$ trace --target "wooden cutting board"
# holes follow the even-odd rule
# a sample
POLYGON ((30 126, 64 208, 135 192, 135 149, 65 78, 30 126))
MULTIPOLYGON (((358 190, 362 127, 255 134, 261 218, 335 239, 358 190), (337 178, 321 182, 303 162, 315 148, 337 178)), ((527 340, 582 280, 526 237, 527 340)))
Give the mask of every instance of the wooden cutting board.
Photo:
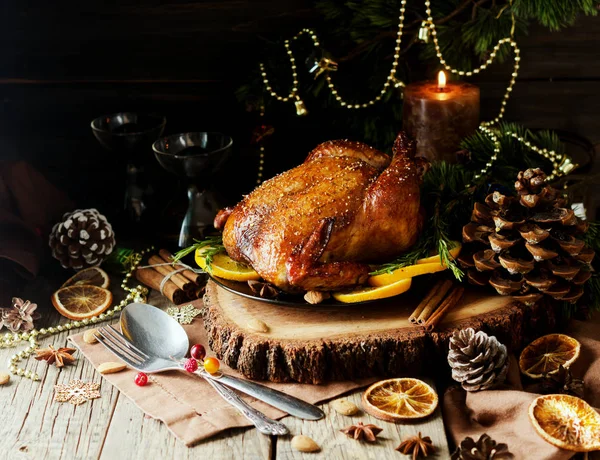
POLYGON ((331 380, 344 380, 373 376, 395 376, 407 373, 414 375, 432 373, 446 358, 449 338, 453 332, 461 328, 472 327, 495 336, 511 350, 519 349, 523 342, 543 334, 554 327, 555 316, 551 307, 544 303, 528 306, 515 302, 512 298, 495 295, 473 289, 467 291, 461 303, 452 310, 434 332, 428 333, 422 327, 411 325, 408 318, 420 300, 415 295, 407 294, 366 304, 341 306, 325 304, 297 307, 275 305, 239 296, 209 280, 204 299, 206 309, 204 319, 211 349, 228 365, 252 379, 281 382, 292 381, 307 383, 319 383, 331 380), (263 324, 268 329, 264 332, 258 331, 263 324))

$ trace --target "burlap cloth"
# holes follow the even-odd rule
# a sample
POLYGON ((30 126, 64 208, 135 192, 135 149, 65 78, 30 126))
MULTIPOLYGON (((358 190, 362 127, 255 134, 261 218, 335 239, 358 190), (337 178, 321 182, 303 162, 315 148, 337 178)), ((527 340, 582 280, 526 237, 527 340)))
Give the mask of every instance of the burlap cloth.
MULTIPOLYGON (((134 379, 137 371, 128 369, 118 373, 102 375, 111 383, 135 403, 144 413, 163 422, 174 435, 188 446, 193 445, 222 431, 231 428, 253 426, 238 411, 221 398, 209 384, 197 376, 176 371, 157 373, 149 375, 149 384, 144 387, 135 386, 134 379)), ((365 386, 378 379, 362 379, 364 380, 329 383, 325 385, 261 383, 312 403, 325 401, 352 390, 365 386)), ((80 350, 96 369, 103 362, 119 360, 100 343, 90 344, 83 342, 83 333, 68 337, 80 350)), ((188 334, 190 344, 200 343, 207 346, 208 340, 200 317, 196 317, 192 324, 183 326, 188 334)), ((245 400, 271 418, 278 419, 287 414, 253 398, 242 395, 245 400)), ((222 364, 222 371, 241 378, 239 373, 222 364)), ((202 300, 191 302, 197 308, 202 308, 202 300)), ((215 355, 209 351, 208 356, 215 355)))
MULTIPOLYGON (((555 460, 570 458, 574 453, 555 448, 545 441, 535 432, 528 418, 528 406, 537 395, 523 390, 516 362, 513 357, 507 383, 502 389, 467 394, 462 389, 453 387, 446 392, 443 399, 443 412, 446 429, 456 444, 467 436, 477 439, 484 431, 498 441, 507 443, 516 459, 555 460)), ((144 387, 137 387, 134 382, 136 371, 128 370, 103 376, 136 404, 145 414, 162 421, 175 436, 189 446, 229 428, 252 426, 249 422, 232 407, 219 397, 213 389, 201 378, 181 372, 167 372, 150 375, 150 383, 144 387)), ((596 320, 588 322, 572 321, 567 333, 580 341, 582 346, 581 356, 573 367, 573 374, 584 378, 586 390, 586 400, 595 407, 600 406, 600 319, 597 314, 596 320)), ((376 379, 364 379, 357 381, 336 382, 323 385, 288 384, 262 383, 312 403, 322 402, 367 385, 376 379)), ((82 334, 69 337, 96 369, 103 362, 117 359, 100 344, 88 344, 83 341, 82 334)), ((207 344, 207 337, 201 320, 198 316, 191 325, 184 326, 191 343, 207 344)), ((282 418, 284 413, 252 398, 243 396, 249 403, 272 418, 282 418)), ((223 366, 225 372, 240 376, 236 371, 223 366)), ((201 301, 196 301, 195 306, 202 309, 201 301)))

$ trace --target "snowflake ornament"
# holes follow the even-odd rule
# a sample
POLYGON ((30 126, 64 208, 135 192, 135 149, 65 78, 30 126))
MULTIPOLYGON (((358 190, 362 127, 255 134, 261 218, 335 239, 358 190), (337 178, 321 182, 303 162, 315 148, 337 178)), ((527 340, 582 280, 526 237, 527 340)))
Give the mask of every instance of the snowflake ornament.
POLYGON ((180 307, 171 307, 167 308, 166 313, 175 319, 178 323, 183 324, 191 324, 195 317, 201 314, 202 311, 193 307, 194 306, 190 304, 180 307))
POLYGON ((24 331, 29 331, 34 328, 33 319, 37 319, 41 316, 35 312, 37 304, 15 297, 12 300, 13 306, 10 308, 4 308, 0 309, 0 329, 4 326, 13 332, 24 331))
POLYGON ((75 406, 82 404, 88 400, 99 398, 101 396, 99 391, 100 383, 86 383, 80 380, 71 380, 68 385, 61 384, 55 385, 55 395, 54 400, 58 402, 69 402, 75 406))

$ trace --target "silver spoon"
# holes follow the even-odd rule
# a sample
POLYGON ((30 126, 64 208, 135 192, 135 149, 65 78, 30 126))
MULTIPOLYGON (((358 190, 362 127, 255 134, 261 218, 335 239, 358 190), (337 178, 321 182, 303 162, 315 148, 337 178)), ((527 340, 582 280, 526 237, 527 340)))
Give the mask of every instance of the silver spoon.
MULTIPOLYGON (((165 359, 180 361, 171 363, 179 369, 183 368, 181 362, 188 352, 189 346, 189 340, 183 327, 172 317, 158 308, 146 304, 134 303, 124 308, 120 317, 121 330, 124 336, 147 354, 165 359)), ((296 417, 308 420, 317 420, 323 418, 325 414, 320 408, 287 394, 248 380, 244 380, 222 373, 212 375, 202 369, 196 372, 210 383, 217 382, 240 391, 296 417)))

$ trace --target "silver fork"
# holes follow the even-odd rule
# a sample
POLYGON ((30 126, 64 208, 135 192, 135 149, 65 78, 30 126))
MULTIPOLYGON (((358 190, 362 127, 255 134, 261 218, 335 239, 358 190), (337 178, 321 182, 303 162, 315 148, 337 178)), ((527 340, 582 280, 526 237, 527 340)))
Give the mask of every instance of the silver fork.
MULTIPOLYGON (((142 351, 112 326, 99 327, 96 337, 106 348, 131 367, 139 371, 150 373, 172 370, 185 370, 182 360, 174 359, 170 360, 149 355, 142 351)), ((242 413, 261 433, 269 435, 284 435, 290 432, 283 423, 273 420, 247 403, 229 388, 204 375, 204 371, 199 370, 194 373, 201 376, 216 390, 219 395, 242 413)))

